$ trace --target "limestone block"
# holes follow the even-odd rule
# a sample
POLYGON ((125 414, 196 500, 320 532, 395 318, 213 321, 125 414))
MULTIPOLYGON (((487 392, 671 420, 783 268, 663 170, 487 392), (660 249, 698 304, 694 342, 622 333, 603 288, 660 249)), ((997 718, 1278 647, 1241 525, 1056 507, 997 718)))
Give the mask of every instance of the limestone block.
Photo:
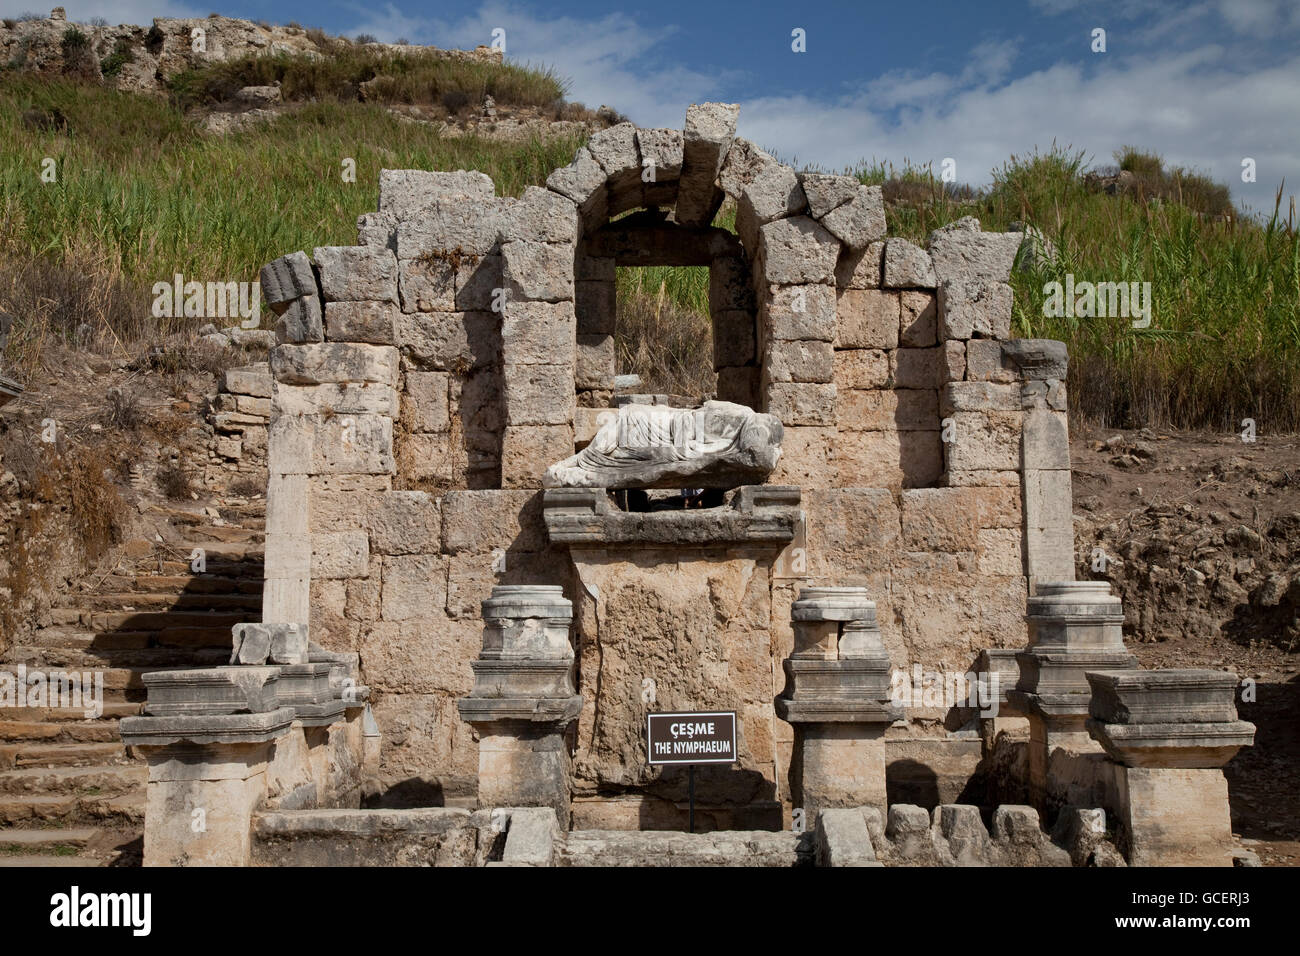
POLYGON ((495 187, 491 178, 482 172, 460 170, 452 172, 417 170, 380 169, 379 211, 392 214, 396 219, 413 219, 430 212, 436 203, 449 199, 459 199, 489 201, 495 197, 495 187))
POLYGON ((714 371, 719 371, 725 367, 751 365, 755 359, 755 323, 752 314, 741 311, 726 311, 712 314, 713 352, 714 371))
POLYGON ((724 196, 716 183, 723 162, 734 138, 739 109, 738 104, 706 103, 688 106, 683 134, 683 156, 676 208, 676 220, 684 225, 708 226, 724 196))
POLYGON ((641 193, 641 169, 636 137, 636 126, 629 122, 624 122, 599 131, 588 140, 586 147, 605 173, 607 186, 612 202, 610 208, 611 216, 626 209, 630 200, 639 200, 641 193))
POLYGON ((310 386, 297 386, 276 382, 272 408, 275 416, 300 416, 330 414, 378 414, 396 418, 398 412, 397 391, 390 386, 371 383, 333 383, 310 386))
MULTIPOLYGON (((940 364, 939 375, 942 383, 960 381, 966 377, 966 361, 967 343, 960 340, 946 340, 940 344, 940 364)), ((978 344, 983 344, 983 340, 976 340, 978 344)))
POLYGON ((578 212, 573 200, 552 190, 528 185, 518 201, 509 209, 509 215, 503 217, 501 232, 502 242, 523 241, 534 241, 574 245, 578 240, 578 212))
POLYGON ((362 531, 344 532, 317 532, 312 534, 311 571, 313 578, 331 579, 365 577, 369 572, 369 537, 362 531))
POLYGON ((526 552, 537 552, 545 549, 547 541, 541 510, 541 496, 535 492, 523 490, 483 490, 463 491, 455 490, 447 493, 443 499, 442 551, 450 554, 487 553, 497 548, 526 552))
POLYGON ((455 269, 455 292, 454 301, 456 310, 467 311, 500 312, 505 294, 499 291, 505 288, 502 255, 487 255, 462 261, 455 269))
POLYGON ((840 246, 833 235, 814 220, 804 215, 767 223, 760 228, 759 249, 760 270, 766 281, 776 284, 832 283, 840 246))
POLYGON ((902 538, 904 550, 911 551, 968 552, 978 548, 979 517, 974 505, 979 489, 963 488, 924 488, 903 491, 901 501, 902 538))
POLYGON ((576 203, 585 222, 603 222, 607 217, 606 192, 605 188, 606 174, 587 148, 583 147, 577 151, 574 161, 567 167, 553 171, 548 177, 546 183, 547 188, 564 196, 576 203))
POLYGON ((1070 456, 1067 418, 1065 413, 1039 409, 1028 412, 1025 417, 1022 438, 1022 466, 1026 473, 1034 470, 1055 469, 1070 471, 1070 456))
POLYGON ((939 410, 938 393, 929 389, 852 389, 837 387, 837 409, 836 418, 838 427, 845 430, 936 430, 939 426, 939 410))
POLYGON ((943 470, 940 432, 926 430, 842 431, 837 451, 838 485, 898 489, 905 487, 922 487, 933 485, 943 470))
POLYGON ((448 394, 448 374, 443 372, 407 372, 405 378, 405 390, 403 394, 402 413, 403 421, 410 430, 417 432, 441 432, 450 428, 448 394))
POLYGON ((937 344, 937 301, 935 296, 928 292, 908 290, 900 294, 900 321, 899 344, 905 347, 931 347, 937 344))
POLYGON ((282 314, 289 303, 304 296, 316 296, 318 291, 311 263, 304 251, 298 251, 278 258, 262 267, 259 277, 261 296, 274 313, 282 314))
POLYGON ((330 302, 325 307, 326 338, 331 341, 367 343, 381 345, 397 345, 397 317, 400 313, 395 304, 379 302, 330 302))
POLYGON ((323 341, 324 337, 321 302, 316 295, 307 295, 287 303, 285 309, 275 322, 276 341, 281 344, 313 343, 323 341))
POLYGON ((759 400, 760 370, 755 366, 749 367, 726 367, 718 370, 717 396, 720 401, 731 402, 753 408, 757 407, 759 400))
POLYGON ((765 343, 763 359, 763 373, 765 382, 830 383, 832 378, 834 351, 829 341, 794 341, 770 339, 765 343))
POLYGON ((711 313, 734 310, 739 310, 752 312, 755 308, 755 296, 752 281, 752 272, 746 259, 742 257, 721 257, 714 260, 709 270, 709 301, 711 313))
POLYGON ((427 620, 440 614, 445 607, 449 558, 436 554, 411 554, 387 558, 384 562, 381 607, 381 617, 385 621, 427 620))
POLYGON ((940 381, 939 373, 940 361, 939 350, 935 348, 900 348, 891 353, 891 375, 894 386, 899 388, 932 389, 937 387, 940 381))
POLYGON ((502 325, 503 360, 509 365, 572 365, 575 358, 576 318, 572 301, 547 302, 512 300, 508 302, 502 325))
POLYGON ((946 383, 941 390, 941 411, 944 416, 957 412, 1013 411, 1020 410, 1020 397, 1018 385, 1010 384, 998 384, 982 381, 959 381, 946 383))
POLYGON ((352 246, 348 247, 316 247, 313 254, 320 280, 322 296, 325 301, 368 301, 397 302, 397 263, 391 249, 369 246, 352 246))
POLYGON ((419 367, 445 371, 467 367, 477 369, 492 368, 501 359, 501 316, 488 312, 433 312, 404 315, 398 320, 398 333, 403 355, 419 367))
POLYGON ((1227 780, 1220 769, 1149 768, 1122 767, 1119 771, 1123 796, 1120 815, 1130 866, 1232 866, 1233 841, 1227 780))
POLYGON ((835 352, 834 358, 833 381, 841 387, 852 389, 872 389, 885 387, 890 379, 890 360, 888 352, 880 349, 849 349, 835 352))
POLYGON ((510 425, 559 425, 572 423, 575 404, 572 365, 540 365, 506 365, 503 374, 506 423, 510 425))
POLYGON ((311 427, 313 444, 311 474, 390 474, 396 471, 393 453, 393 420, 386 416, 360 414, 300 419, 311 427))
POLYGON ((638 128, 636 132, 636 142, 643 172, 648 168, 654 169, 653 178, 648 181, 662 183, 680 178, 683 160, 684 146, 684 139, 681 131, 672 129, 650 129, 638 128))
POLYGON ((395 252, 398 217, 390 212, 373 212, 360 215, 357 220, 358 236, 358 245, 365 246, 385 247, 395 252))
POLYGON ((396 231, 396 255, 399 260, 430 258, 455 260, 467 256, 485 256, 499 251, 501 229, 516 202, 512 199, 442 199, 434 203, 418 218, 399 221, 396 231))
POLYGON ((836 385, 831 384, 774 383, 764 388, 766 399, 766 410, 785 425, 834 425, 836 385))
POLYGON ((587 335, 608 335, 614 333, 616 318, 616 288, 614 281, 610 280, 580 280, 575 283, 575 308, 577 319, 577 333, 587 335))
POLYGON ((978 220, 971 217, 965 217, 932 232, 929 237, 929 250, 939 283, 949 280, 983 280, 1002 283, 1008 279, 1018 249, 1024 237, 1023 233, 981 233, 978 220))
POLYGON ((1002 344, 1003 364, 1018 371, 1020 378, 1030 381, 1063 381, 1068 373, 1068 357, 1065 343, 1051 339, 1009 339, 1002 344))
POLYGON ((1074 579, 1074 549, 1071 486, 1071 473, 1067 470, 1042 470, 1024 473, 1024 503, 1026 526, 1026 562, 1028 576, 1041 581, 1070 581, 1074 579))
POLYGON ((397 384, 399 350, 393 347, 346 343, 323 343, 306 345, 281 345, 272 351, 270 358, 270 368, 277 382, 292 385, 318 385, 328 383, 371 383, 393 387, 397 384))
POLYGON ((968 339, 975 338, 1009 339, 1013 301, 1013 294, 1009 283, 994 281, 945 279, 940 283, 938 291, 938 307, 940 319, 940 337, 944 339, 968 339))
MULTIPOLYGON (((402 583, 422 586, 427 600, 422 602, 414 595, 406 595, 390 604, 394 611, 412 610, 411 616, 401 620, 383 620, 363 629, 359 648, 365 684, 383 694, 435 694, 457 695, 468 693, 473 684, 469 663, 477 653, 479 640, 477 628, 447 619, 437 604, 437 571, 422 576, 411 562, 411 576, 402 583)), ((437 556, 412 556, 431 558, 435 567, 439 560, 437 556)), ((445 594, 445 575, 442 587, 445 594)))
POLYGON ((950 853, 958 866, 989 865, 992 861, 992 844, 977 807, 968 805, 941 805, 934 810, 934 825, 943 839, 947 841, 950 853))
POLYGON ((502 436, 501 454, 502 486, 508 488, 540 488, 543 482, 543 475, 549 466, 570 456, 574 449, 574 430, 571 424, 524 426, 509 426, 502 436))
POLYGON ((272 395, 273 379, 267 366, 263 364, 230 368, 225 371, 223 378, 223 388, 226 392, 264 398, 268 398, 272 395))
POLYGON ((403 259, 398 261, 398 283, 402 311, 407 313, 439 311, 444 312, 455 310, 455 266, 449 258, 431 255, 413 259, 403 259))
POLYGON ((990 339, 973 339, 965 344, 966 370, 966 378, 971 381, 986 381, 1004 384, 1017 381, 1017 373, 1004 356, 1005 343, 990 339))
POLYGON ((857 194, 860 183, 855 177, 818 173, 806 172, 798 174, 799 181, 803 188, 808 201, 809 212, 815 218, 820 219, 832 210, 852 200, 857 194))
POLYGON ((452 483, 458 475, 458 468, 464 464, 464 456, 458 456, 452 445, 452 437, 448 431, 431 433, 406 433, 401 435, 398 447, 399 469, 402 475, 409 480, 421 483, 432 483, 440 486, 452 483))
POLYGON ((881 286, 883 266, 884 241, 878 241, 869 244, 864 250, 843 249, 838 259, 835 276, 837 286, 841 289, 875 289, 881 286))
POLYGON ((898 347, 900 326, 900 294, 870 289, 864 290, 848 289, 839 292, 836 303, 837 325, 836 347, 840 349, 892 349, 898 347))
POLYGON ((613 389, 616 366, 614 335, 579 335, 577 339, 574 381, 578 389, 613 389))
POLYGON ((794 425, 785 427, 782 443, 782 455, 769 480, 773 484, 792 484, 804 487, 829 487, 836 484, 836 458, 837 438, 836 429, 832 427, 804 427, 794 425))
POLYGON ((441 516, 438 498, 421 491, 388 491, 370 499, 360 517, 362 525, 369 535, 369 546, 372 553, 384 555, 403 555, 438 551, 441 538, 441 516))
POLYGON ((934 266, 927 251, 901 238, 889 238, 885 243, 882 286, 886 288, 901 289, 934 289, 936 285, 934 266))
POLYGON ((883 811, 887 805, 885 785, 885 748, 882 725, 825 723, 805 725, 797 736, 792 764, 798 767, 798 773, 792 773, 798 786, 791 798, 809 813, 834 808, 871 806, 883 811))
POLYGON ((977 565, 980 574, 991 576, 1008 576, 1025 575, 1025 570, 1022 547, 1023 535, 1019 529, 1003 528, 982 529, 978 532, 977 565))
POLYGON ((946 464, 949 470, 1019 470, 1021 414, 1017 412, 957 412, 949 416, 954 424, 953 441, 945 443, 946 464))
MULTIPOLYGON (((831 341, 835 338, 837 305, 834 287, 820 284, 787 286, 769 286, 760 308, 759 320, 767 336, 774 339, 831 341)), ((740 364, 732 361, 720 364, 740 364)))
POLYGON ((859 186, 856 194, 852 200, 834 209, 821 218, 821 224, 848 249, 854 250, 866 248, 869 244, 884 237, 886 232, 883 193, 880 186, 859 186))
POLYGON ((575 279, 579 281, 590 281, 612 283, 616 281, 616 264, 614 258, 602 257, 595 257, 584 254, 582 247, 580 247, 575 264, 575 279))
POLYGON ((504 266, 503 272, 505 286, 510 301, 521 300, 550 301, 572 300, 574 295, 573 264, 573 250, 571 245, 518 240, 502 244, 504 266))

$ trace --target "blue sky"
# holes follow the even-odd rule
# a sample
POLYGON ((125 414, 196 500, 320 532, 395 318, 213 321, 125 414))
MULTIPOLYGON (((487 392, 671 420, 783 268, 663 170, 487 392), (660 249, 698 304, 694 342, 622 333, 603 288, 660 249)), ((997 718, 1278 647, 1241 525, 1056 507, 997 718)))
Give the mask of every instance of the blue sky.
MULTIPOLYGON (((493 28, 505 28, 508 60, 548 64, 570 80, 570 97, 593 107, 608 103, 643 126, 680 126, 688 103, 715 100, 741 103, 740 134, 797 163, 837 169, 864 159, 939 163, 952 157, 960 181, 983 185, 1006 157, 1057 143, 1085 150, 1094 163, 1108 163, 1115 148, 1128 143, 1158 151, 1169 163, 1195 168, 1228 183, 1237 202, 1269 210, 1279 181, 1290 195, 1300 183, 1300 0, 1123 0, 1117 3, 1076 0, 931 0, 843 3, 659 1, 625 6, 591 0, 539 3, 516 0, 424 4, 403 0, 283 0, 274 4, 129 0, 64 0, 70 19, 146 24, 153 16, 222 14, 320 27, 328 31, 456 48, 491 42, 493 28), (1257 183, 1241 182, 1241 163, 1248 156, 1256 161, 1257 183), (792 52, 791 30, 805 30, 807 52, 792 52), (1106 52, 1092 52, 1094 28, 1106 30, 1106 52)), ((0 0, 0 9, 11 16, 42 0, 0 0)))

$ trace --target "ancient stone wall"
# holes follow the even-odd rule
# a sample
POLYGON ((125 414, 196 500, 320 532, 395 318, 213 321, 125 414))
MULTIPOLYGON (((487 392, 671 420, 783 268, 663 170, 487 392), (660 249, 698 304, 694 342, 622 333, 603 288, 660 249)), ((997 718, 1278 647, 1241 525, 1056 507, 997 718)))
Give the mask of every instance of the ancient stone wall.
MULTIPOLYGON (((685 794, 681 776, 645 768, 641 742, 645 709, 735 708, 742 727, 740 767, 703 779, 701 798, 733 822, 780 814, 793 734, 772 709, 793 642, 789 609, 801 584, 867 586, 894 666, 967 672, 982 648, 1023 646, 1025 602, 1035 579, 1072 579, 1063 346, 1010 339, 1010 273, 1021 234, 986 234, 969 218, 934 232, 926 249, 887 236, 881 190, 844 177, 797 173, 735 135, 736 108, 709 103, 689 110, 684 132, 616 126, 599 133, 542 187, 503 199, 483 174, 384 170, 378 210, 359 219, 359 245, 289 255, 264 269, 261 283, 283 343, 273 351, 265 621, 311 621, 313 639, 332 651, 358 651, 384 738, 384 775, 393 783, 420 778, 445 796, 473 794, 477 744, 456 711, 481 644, 479 605, 495 584, 562 584, 573 603, 582 713, 573 729, 575 816, 609 825, 646 825, 685 794), (708 265, 719 397, 775 414, 785 426, 782 457, 768 483, 793 488, 803 527, 784 540, 728 536, 707 512, 675 542, 650 533, 558 543, 547 535, 540 490, 545 469, 588 441, 613 401, 614 269, 621 264, 708 265), (737 202, 736 236, 710 226, 724 195, 737 202)), ((916 707, 889 735, 909 763, 959 787, 979 759, 969 740, 944 737, 948 707, 916 707)))

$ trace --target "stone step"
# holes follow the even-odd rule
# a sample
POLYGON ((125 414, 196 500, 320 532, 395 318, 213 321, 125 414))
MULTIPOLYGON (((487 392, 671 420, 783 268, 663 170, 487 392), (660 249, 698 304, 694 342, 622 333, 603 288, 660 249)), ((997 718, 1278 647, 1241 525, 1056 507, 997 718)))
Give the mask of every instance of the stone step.
POLYGON ((63 847, 81 848, 104 832, 96 828, 16 829, 18 828, 0 828, 0 859, 4 858, 6 848, 20 848, 37 852, 54 850, 63 847))
MULTIPOLYGON (((126 792, 82 799, 77 810, 77 819, 92 821, 102 821, 105 825, 124 826, 140 826, 144 823, 147 798, 146 791, 146 775, 142 775, 134 789, 126 792)), ((148 769, 142 766, 141 770, 148 769)))
POLYGON ((86 595, 82 596, 80 612, 87 607, 93 610, 108 610, 159 611, 171 608, 202 611, 226 611, 240 609, 260 610, 262 601, 261 594, 235 593, 223 593, 114 592, 86 595))
MULTIPOLYGON (((96 722, 87 721, 83 708, 67 707, 31 707, 11 708, 0 711, 4 721, 41 721, 64 722, 76 725, 97 726, 106 720, 141 714, 141 707, 140 703, 105 702, 103 706, 103 714, 96 722)), ((4 722, 0 722, 0 727, 4 726, 4 722)))
MULTIPOLYGON (((59 628, 46 628, 34 634, 28 647, 92 651, 138 649, 155 647, 193 648, 228 646, 231 640, 230 627, 175 627, 156 630, 94 632, 81 629, 59 628)), ((254 615, 254 620, 261 615, 254 615)))
POLYGON ((0 741, 11 743, 23 741, 53 743, 110 743, 119 740, 118 720, 114 718, 75 721, 40 721, 0 720, 0 741))
POLYGON ((79 798, 74 794, 55 794, 9 793, 0 791, 0 824, 8 826, 18 823, 36 823, 57 822, 70 818, 76 814, 79 806, 79 798))
POLYGON ((29 670, 36 668, 48 670, 59 669, 97 670, 101 668, 155 670, 159 669, 213 666, 229 663, 230 638, 227 632, 226 647, 215 646, 186 648, 168 647, 122 648, 103 648, 95 646, 85 650, 73 648, 35 648, 28 646, 13 647, 6 655, 26 663, 29 670))
POLYGON ((0 854, 0 868, 64 867, 84 868, 89 867, 98 867, 103 864, 93 858, 72 855, 66 856, 44 855, 12 855, 0 854))
POLYGON ((184 591, 188 594, 252 594, 261 595, 264 582, 259 566, 258 573, 244 576, 235 576, 208 572, 203 574, 175 575, 145 574, 134 576, 129 586, 139 591, 178 592, 184 591))
MULTIPOLYGON (((209 553, 206 558, 204 575, 220 575, 242 579, 262 579, 264 564, 261 554, 246 559, 226 558, 209 553)), ((194 574, 190 562, 186 560, 165 560, 161 562, 153 562, 137 563, 136 568, 139 573, 174 575, 181 576, 194 574)))
POLYGON ((117 631, 159 630, 170 627, 222 627, 228 631, 235 624, 252 621, 248 610, 235 611, 115 612, 94 612, 88 625, 94 630, 117 631))
POLYGON ((127 760, 126 748, 120 740, 116 742, 66 743, 18 743, 0 744, 0 768, 27 768, 88 767, 119 763, 127 760))
POLYGON ((71 795, 90 798, 118 795, 138 789, 142 792, 147 779, 147 767, 142 763, 77 767, 25 768, 0 771, 0 793, 11 795, 40 796, 71 795))
POLYGON ((466 809, 441 807, 409 809, 318 809, 264 813, 255 817, 253 831, 253 863, 262 865, 295 866, 463 866, 475 864, 480 826, 485 820, 477 819, 466 809))
POLYGON ((791 867, 813 866, 815 858, 813 834, 769 831, 720 831, 693 834, 675 831, 575 830, 557 844, 556 866, 573 867, 606 866, 660 867, 689 866, 791 867))

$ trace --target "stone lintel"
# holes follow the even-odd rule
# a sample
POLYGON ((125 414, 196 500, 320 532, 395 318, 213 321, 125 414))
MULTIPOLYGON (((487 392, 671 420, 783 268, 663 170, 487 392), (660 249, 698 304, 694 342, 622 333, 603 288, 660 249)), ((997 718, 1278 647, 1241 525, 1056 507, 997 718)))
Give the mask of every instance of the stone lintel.
POLYGON ((1124 724, 1110 724, 1089 718, 1085 723, 1088 732, 1114 760, 1128 767, 1152 768, 1205 769, 1221 768, 1243 747, 1253 745, 1255 726, 1245 721, 1198 723, 1124 724))
MULTIPOLYGON (((793 540, 800 516, 797 503, 772 504, 764 493, 745 494, 745 487, 734 496, 731 506, 692 510, 645 512, 623 512, 614 506, 603 489, 566 489, 546 489, 544 500, 544 518, 551 543, 589 546, 632 545, 681 547, 743 544, 769 544, 778 549, 793 540)), ((776 499, 790 501, 798 493, 782 488, 776 499)))
POLYGON ((1092 690, 1091 717, 1106 724, 1231 723, 1237 720, 1235 693, 1240 680, 1234 673, 1201 669, 1162 669, 1150 670, 1090 671, 1085 675, 1092 690))
POLYGON ((775 702, 776 713, 779 718, 791 724, 810 724, 833 723, 890 724, 904 717, 902 708, 886 702, 868 700, 807 699, 777 698, 775 702))
POLYGON ((726 230, 710 226, 684 226, 644 214, 634 214, 616 222, 606 225, 585 237, 585 248, 588 255, 595 258, 613 258, 617 266, 709 266, 715 258, 744 256, 744 251, 737 237, 726 230))
POLYGON ((223 744, 255 744, 268 742, 286 734, 296 717, 294 708, 287 706, 264 712, 239 714, 176 714, 160 716, 139 716, 123 718, 119 726, 123 741, 127 746, 162 747, 185 743, 200 745, 223 744))
POLYGON ((472 697, 462 698, 457 701, 461 719, 470 724, 489 724, 505 722, 521 722, 532 725, 543 724, 557 724, 557 729, 568 725, 576 718, 581 708, 583 698, 580 694, 565 698, 521 697, 500 697, 494 698, 472 697))

